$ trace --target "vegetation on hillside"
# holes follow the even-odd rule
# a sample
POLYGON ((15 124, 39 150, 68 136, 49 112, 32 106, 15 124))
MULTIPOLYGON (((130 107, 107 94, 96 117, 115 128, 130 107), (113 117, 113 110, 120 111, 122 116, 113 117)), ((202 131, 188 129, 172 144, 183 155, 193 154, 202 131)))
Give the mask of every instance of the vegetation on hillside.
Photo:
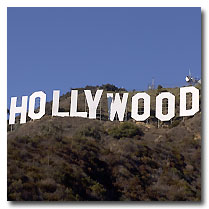
POLYGON ((157 129, 154 127, 149 128, 143 125, 139 124, 124 123, 84 119, 80 118, 62 118, 46 116, 39 121, 29 122, 21 126, 15 131, 8 133, 8 200, 160 200, 172 200, 177 201, 181 200, 194 201, 199 201, 201 197, 201 150, 200 127, 200 113, 173 128, 161 128, 157 129), (114 126, 110 126, 113 122, 114 126))
MULTIPOLYGON (((12 132, 8 127, 8 200, 24 200, 28 201, 35 200, 71 201, 90 200, 103 200, 166 201, 201 201, 201 111, 195 115, 182 119, 177 118, 168 124, 162 124, 158 129, 155 123, 148 121, 150 123, 136 122, 130 120, 123 122, 103 120, 96 120, 80 118, 63 117, 53 117, 47 114, 39 120, 29 121, 25 124, 16 124, 12 132)), ((68 102, 70 95, 62 95, 61 102, 63 110, 68 102)), ((152 97, 159 91, 167 90, 160 87, 150 93, 152 97)), ((178 92, 178 89, 173 89, 172 92, 178 92)))

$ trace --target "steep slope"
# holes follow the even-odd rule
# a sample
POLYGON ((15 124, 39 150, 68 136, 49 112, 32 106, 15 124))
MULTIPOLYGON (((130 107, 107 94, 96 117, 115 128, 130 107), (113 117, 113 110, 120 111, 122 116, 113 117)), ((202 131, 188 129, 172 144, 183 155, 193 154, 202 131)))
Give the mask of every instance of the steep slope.
POLYGON ((8 133, 8 200, 176 200, 199 201, 201 198, 201 112, 192 117, 183 120, 172 126, 157 128, 155 125, 143 123, 108 121, 93 120, 81 118, 75 118, 65 117, 65 118, 46 116, 39 120, 29 122, 19 126, 13 131, 8 133))

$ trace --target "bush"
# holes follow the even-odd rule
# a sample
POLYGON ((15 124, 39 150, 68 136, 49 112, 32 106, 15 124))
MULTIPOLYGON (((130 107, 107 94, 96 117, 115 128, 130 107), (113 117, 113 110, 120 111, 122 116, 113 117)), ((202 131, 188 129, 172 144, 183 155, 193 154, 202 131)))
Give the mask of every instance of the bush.
POLYGON ((106 191, 107 190, 103 187, 104 186, 98 183, 95 184, 91 186, 90 185, 91 194, 95 199, 100 200, 104 200, 103 196, 105 195, 106 191))
POLYGON ((75 136, 83 138, 90 137, 94 138, 95 139, 101 139, 101 134, 104 133, 105 133, 104 128, 100 125, 102 124, 93 123, 88 125, 87 125, 83 127, 76 132, 75 136))
POLYGON ((118 91, 118 87, 114 86, 116 85, 109 84, 105 84, 104 86, 104 83, 101 87, 101 89, 105 90, 106 91, 118 91))
POLYGON ((40 181, 39 185, 41 189, 42 192, 52 193, 56 191, 57 187, 56 182, 52 179, 46 178, 48 179, 42 180, 40 181))
POLYGON ((158 85, 157 89, 160 90, 163 88, 162 85, 158 85))
POLYGON ((171 128, 175 127, 179 125, 181 121, 180 120, 177 120, 173 121, 171 125, 168 127, 171 128))
POLYGON ((125 122, 109 130, 109 134, 113 136, 115 138, 119 139, 124 137, 128 137, 131 138, 135 136, 142 136, 143 134, 143 133, 139 128, 139 127, 132 123, 128 122, 125 122))

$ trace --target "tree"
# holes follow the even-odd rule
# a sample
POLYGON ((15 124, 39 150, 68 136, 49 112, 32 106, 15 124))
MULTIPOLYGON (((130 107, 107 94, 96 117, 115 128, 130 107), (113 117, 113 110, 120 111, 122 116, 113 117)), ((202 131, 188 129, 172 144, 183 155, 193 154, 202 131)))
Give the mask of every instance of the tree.
POLYGON ((158 85, 157 89, 160 90, 163 88, 162 85, 158 85))

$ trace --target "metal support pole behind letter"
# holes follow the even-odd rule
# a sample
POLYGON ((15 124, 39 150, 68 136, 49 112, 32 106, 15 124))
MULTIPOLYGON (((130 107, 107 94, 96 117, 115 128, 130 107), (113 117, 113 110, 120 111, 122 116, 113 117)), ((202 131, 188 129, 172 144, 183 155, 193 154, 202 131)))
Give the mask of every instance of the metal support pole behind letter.
POLYGON ((100 122, 101 120, 101 107, 102 109, 101 104, 101 100, 100 103, 100 122))
POLYGON ((160 122, 158 118, 158 129, 160 126, 160 122))
POLYGON ((85 113, 86 111, 86 96, 85 98, 85 113))

